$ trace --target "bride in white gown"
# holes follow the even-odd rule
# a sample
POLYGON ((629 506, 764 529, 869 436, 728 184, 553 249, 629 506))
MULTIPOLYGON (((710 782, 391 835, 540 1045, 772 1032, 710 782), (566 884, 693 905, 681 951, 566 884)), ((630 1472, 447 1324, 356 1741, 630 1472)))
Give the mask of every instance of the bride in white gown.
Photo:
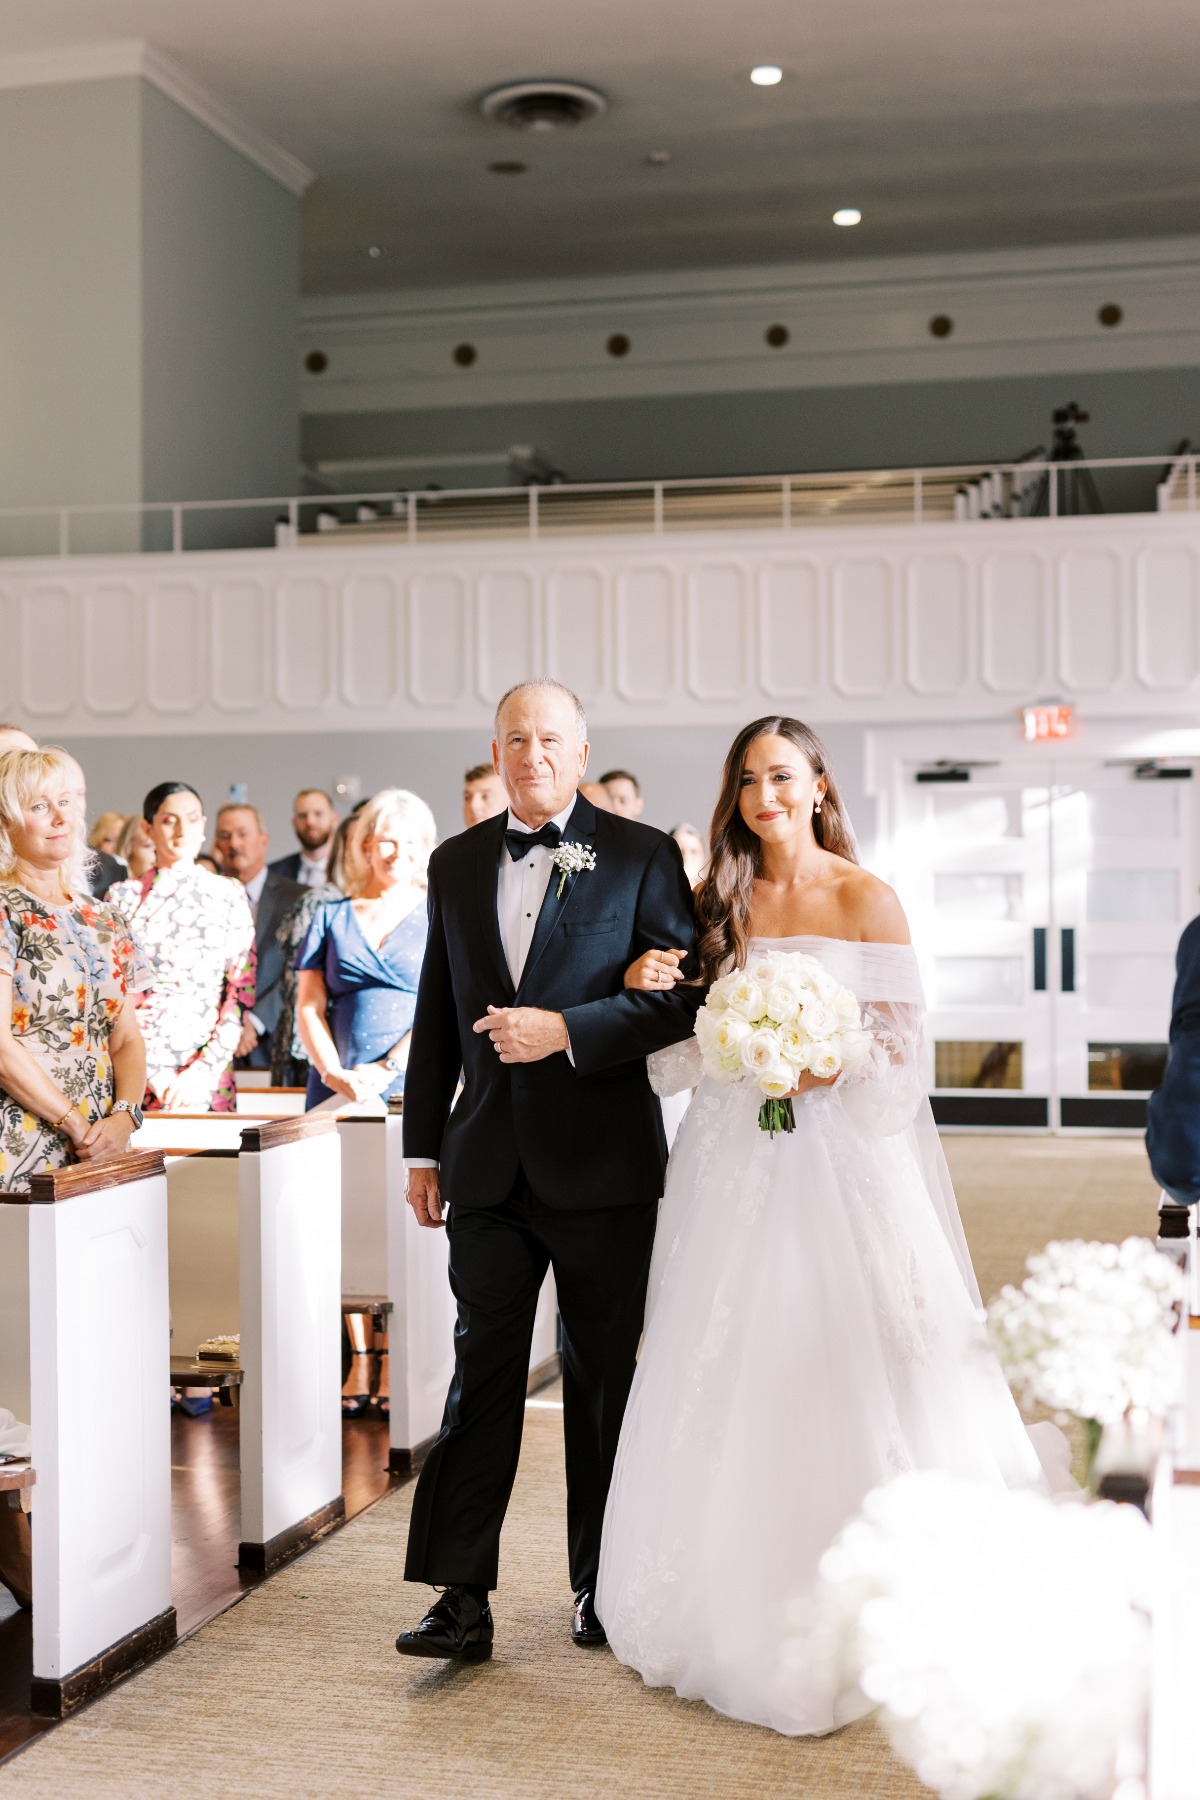
MULTIPOLYGON (((805 1080, 795 1101, 796 1131, 772 1138, 758 1127, 759 1091, 702 1079, 695 1040, 650 1059, 652 1080, 661 1093, 699 1084, 672 1151, 651 1270, 646 1329, 607 1505, 596 1606, 616 1656, 646 1679, 734 1716, 792 1734, 828 1732, 837 1724, 825 1669, 784 1663, 793 1604, 812 1589, 822 1554, 871 1488, 908 1470, 935 1468, 1007 1486, 1043 1485, 1042 1466, 994 1359, 978 1344, 979 1295, 918 1064, 923 995, 897 897, 860 867, 821 743, 798 721, 774 718, 746 728, 732 746, 714 819, 712 871, 697 895, 705 979, 766 947, 813 954, 858 997, 875 1040, 871 1062, 852 1079, 805 1080)), ((629 972, 628 985, 657 986, 674 979, 675 957, 651 951, 629 972)))

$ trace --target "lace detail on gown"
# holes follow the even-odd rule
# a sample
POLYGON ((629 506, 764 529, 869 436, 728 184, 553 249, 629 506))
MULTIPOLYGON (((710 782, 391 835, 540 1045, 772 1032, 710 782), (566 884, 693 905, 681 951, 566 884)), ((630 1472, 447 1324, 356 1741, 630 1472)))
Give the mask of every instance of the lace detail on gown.
POLYGON ((596 1604, 616 1655, 653 1683, 787 1733, 822 1732, 838 1725, 820 1669, 800 1670, 784 1656, 791 1603, 811 1591, 820 1557, 870 1488, 908 1469, 935 1467, 997 1483, 1041 1485, 1040 1467, 994 1358, 979 1343, 976 1287, 922 1080, 922 992, 912 949, 810 938, 769 942, 815 955, 858 996, 875 1041, 863 1069, 796 1104, 796 1131, 773 1139, 757 1127, 758 1090, 702 1079, 694 1042, 651 1058, 651 1080, 659 1093, 699 1083, 672 1152, 652 1263, 643 1353, 628 1404, 606 1517, 596 1604))

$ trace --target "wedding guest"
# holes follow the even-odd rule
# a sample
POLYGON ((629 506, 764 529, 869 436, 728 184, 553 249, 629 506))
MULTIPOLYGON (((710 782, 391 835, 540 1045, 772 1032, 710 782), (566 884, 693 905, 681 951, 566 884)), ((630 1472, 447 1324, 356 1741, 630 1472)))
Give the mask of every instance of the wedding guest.
POLYGON ((87 841, 90 848, 96 851, 101 851, 115 858, 119 853, 119 846, 123 832, 128 822, 126 815, 113 811, 106 811, 99 815, 88 833, 87 841))
POLYGON ((19 726, 9 722, 0 722, 0 756, 12 750, 36 751, 38 746, 35 740, 19 726))
POLYGON ((464 826, 468 828, 498 814, 507 808, 507 799, 499 777, 491 764, 484 762, 470 768, 465 772, 462 802, 464 826))
POLYGON ((607 789, 600 781, 587 781, 580 784, 578 792, 595 807, 602 811, 611 812, 615 810, 607 789))
POLYGON ((218 876, 221 872, 215 857, 209 851, 201 851, 196 858, 197 867, 205 869, 218 876))
POLYGON ((403 1093, 407 1052, 426 937, 427 864, 436 842, 436 826, 428 807, 414 793, 389 788, 374 797, 363 810, 346 858, 346 898, 324 902, 316 913, 297 961, 299 1027, 312 1066, 308 1086, 309 1109, 336 1093, 351 1101, 403 1093))
POLYGON ((305 888, 319 888, 327 883, 327 867, 333 839, 338 823, 338 816, 330 796, 320 789, 303 789, 297 794, 293 806, 292 827, 301 847, 297 852, 274 861, 269 866, 271 872, 298 883, 305 888))
POLYGON ((123 1153, 140 1119, 139 1107, 145 1083, 145 1053, 130 995, 145 984, 147 973, 124 917, 113 905, 92 900, 83 878, 87 849, 70 760, 60 751, 17 750, 0 755, 0 1189, 27 1193, 33 1174, 80 1160, 97 1161, 123 1153))
POLYGON ((121 835, 117 852, 119 859, 125 864, 128 878, 140 881, 154 866, 154 844, 144 820, 139 814, 130 817, 121 835))
POLYGON ((280 986, 281 1008, 272 1039, 271 1085, 286 1087, 307 1086, 310 1065, 296 1018, 296 995, 298 979, 296 960, 316 913, 324 902, 335 901, 345 896, 345 862, 348 837, 356 830, 358 817, 367 802, 360 802, 348 818, 340 822, 331 842, 326 881, 321 887, 304 890, 286 914, 278 929, 277 936, 285 960, 280 986))
POLYGON ((630 818, 640 817, 644 810, 644 801, 637 778, 627 770, 613 768, 599 778, 608 795, 612 811, 630 818))
POLYGON ((1180 938, 1176 958, 1177 976, 1173 998, 1168 1061, 1160 1084, 1147 1103, 1146 1148, 1154 1178, 1176 1204, 1189 1205, 1200 1199, 1200 917, 1191 921, 1180 938))
POLYGON ((689 823, 683 822, 674 827, 670 833, 680 849, 689 882, 694 889, 701 879, 708 859, 708 850, 701 833, 689 823))
MULTIPOLYGON (((32 1545, 29 1514, 23 1508, 0 1504, 0 1582, 24 1611, 32 1608, 32 1545)), ((27 1461, 31 1454, 31 1432, 29 1424, 19 1420, 9 1409, 0 1405, 0 1456, 27 1461)))
MULTIPOLYGON (((86 864, 85 878, 92 894, 98 898, 106 897, 112 886, 127 875, 127 868, 117 857, 104 850, 94 848, 86 864)), ((79 815, 86 830, 87 802, 86 775, 78 761, 67 753, 62 754, 71 777, 78 804, 79 815)))
POLYGON ((109 897, 131 925, 151 965, 151 984, 138 1014, 147 1050, 146 1106, 153 1109, 234 1111, 233 1058, 242 1033, 243 1017, 254 1003, 254 926, 243 888, 196 865, 207 824, 199 794, 185 781, 160 782, 146 797, 142 811, 154 849, 155 865, 146 875, 117 884, 109 897))
POLYGON ((236 1067, 247 1069, 270 1069, 273 1035, 283 1002, 280 987, 283 970, 283 952, 276 935, 285 915, 302 891, 300 883, 268 868, 265 857, 270 840, 260 811, 247 803, 229 803, 219 809, 215 841, 218 861, 223 874, 237 878, 244 890, 253 914, 257 973, 253 1008, 246 1012, 236 1054, 236 1067))

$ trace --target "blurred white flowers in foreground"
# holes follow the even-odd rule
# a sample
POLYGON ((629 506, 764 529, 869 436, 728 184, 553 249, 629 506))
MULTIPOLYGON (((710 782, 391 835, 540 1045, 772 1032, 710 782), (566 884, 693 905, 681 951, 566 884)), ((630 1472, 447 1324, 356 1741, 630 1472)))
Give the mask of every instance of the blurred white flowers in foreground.
POLYGON ((926 1785, 949 1800, 1099 1800, 1138 1790, 1149 1671, 1149 1526, 1130 1506, 1057 1504, 1029 1491, 1015 1493, 932 1472, 908 1474, 867 1495, 861 1516, 846 1527, 824 1557, 817 1592, 797 1618, 798 1633, 789 1653, 800 1679, 822 1663, 841 1688, 840 1718, 850 1718, 875 1706, 894 1750, 926 1785))
POLYGON ((988 1308, 989 1334, 1011 1386, 1022 1404, 1036 1403, 1103 1424, 1114 1423, 1134 1408, 1162 1418, 1177 1396, 1181 1359, 1173 1334, 1185 1287, 1182 1271, 1147 1239, 1131 1237, 1119 1245, 1078 1240, 1051 1243, 1027 1260, 1027 1276, 1019 1289, 1007 1285, 988 1308))

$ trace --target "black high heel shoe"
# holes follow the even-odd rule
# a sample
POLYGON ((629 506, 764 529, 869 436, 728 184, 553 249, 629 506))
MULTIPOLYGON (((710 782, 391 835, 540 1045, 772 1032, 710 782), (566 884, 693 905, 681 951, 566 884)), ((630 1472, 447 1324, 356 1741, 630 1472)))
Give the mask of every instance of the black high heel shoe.
MULTIPOLYGON (((370 1390, 370 1380, 368 1375, 368 1388, 365 1393, 353 1395, 342 1394, 341 1401, 343 1417, 348 1418, 360 1417, 366 1413, 371 1406, 372 1398, 370 1390)), ((371 1350, 350 1350, 351 1358, 370 1357, 375 1353, 371 1350)))

